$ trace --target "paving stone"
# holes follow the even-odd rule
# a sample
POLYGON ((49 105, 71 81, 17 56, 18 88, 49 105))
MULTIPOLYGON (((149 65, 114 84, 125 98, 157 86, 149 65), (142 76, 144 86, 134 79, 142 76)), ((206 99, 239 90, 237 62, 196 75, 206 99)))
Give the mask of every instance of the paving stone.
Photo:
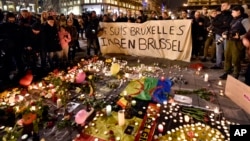
POLYGON ((249 124, 250 122, 250 121, 246 114, 243 110, 239 108, 225 107, 221 107, 222 110, 225 118, 231 121, 232 121, 242 124, 249 124))

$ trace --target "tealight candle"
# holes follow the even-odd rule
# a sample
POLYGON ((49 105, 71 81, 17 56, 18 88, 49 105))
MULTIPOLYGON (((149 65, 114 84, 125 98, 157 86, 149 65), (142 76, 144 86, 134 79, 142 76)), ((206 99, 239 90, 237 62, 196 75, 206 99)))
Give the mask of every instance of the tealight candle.
POLYGON ((132 106, 135 106, 136 104, 136 100, 132 100, 131 103, 132 106))
POLYGON ((136 127, 139 123, 137 122, 135 122, 136 127))
POLYGON ((159 132, 163 132, 164 128, 162 124, 159 124, 158 126, 158 130, 159 132))
POLYGON ((184 121, 187 122, 189 122, 190 121, 190 117, 187 115, 184 116, 184 121))
POLYGON ((107 105, 106 108, 106 115, 109 116, 111 115, 112 108, 111 105, 107 105))
POLYGON ((157 103, 159 104, 156 104, 157 107, 161 107, 161 104, 157 103))
POLYGON ((218 84, 220 86, 222 86, 222 81, 219 81, 218 84))
POLYGON ((207 82, 208 82, 208 77, 210 76, 206 73, 204 76, 204 81, 207 82))
POLYGON ((127 96, 127 92, 126 89, 123 93, 123 96, 127 96))
POLYGON ((167 105, 167 101, 163 101, 163 104, 166 105, 167 105))

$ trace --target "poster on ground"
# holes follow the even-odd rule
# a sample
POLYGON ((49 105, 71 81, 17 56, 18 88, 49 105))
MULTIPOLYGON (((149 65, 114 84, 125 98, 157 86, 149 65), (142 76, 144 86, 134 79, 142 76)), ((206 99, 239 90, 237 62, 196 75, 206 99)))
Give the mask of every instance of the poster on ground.
POLYGON ((148 21, 142 24, 136 23, 122 23, 117 22, 109 23, 101 22, 99 27, 103 28, 103 34, 99 38, 99 42, 101 49, 102 54, 115 53, 119 53, 128 55, 141 56, 147 56, 151 57, 164 58, 172 60, 179 60, 183 61, 190 62, 191 55, 192 49, 191 26, 191 20, 161 20, 157 21, 148 21))

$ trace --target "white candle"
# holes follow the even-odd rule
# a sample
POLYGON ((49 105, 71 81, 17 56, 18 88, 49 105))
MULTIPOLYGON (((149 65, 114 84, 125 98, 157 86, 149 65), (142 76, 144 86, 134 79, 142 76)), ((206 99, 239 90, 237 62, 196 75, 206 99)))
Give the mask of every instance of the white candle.
POLYGON ((119 110, 118 113, 118 124, 119 126, 123 126, 125 123, 125 111, 123 110, 119 110))
POLYGON ((208 82, 208 77, 210 76, 206 73, 204 76, 204 81, 207 82, 208 82))
POLYGON ((129 77, 129 73, 125 73, 125 77, 128 78, 129 77))
POLYGON ((221 86, 222 84, 221 80, 220 82, 219 80, 218 85, 221 86))
POLYGON ((217 106, 214 110, 214 112, 215 114, 219 114, 219 108, 217 106))
POLYGON ((158 130, 159 132, 163 132, 164 128, 162 124, 159 124, 158 126, 158 130))
POLYGON ((188 115, 185 115, 184 117, 184 121, 187 122, 189 122, 190 118, 188 115))
POLYGON ((62 101, 59 97, 59 99, 57 99, 57 108, 60 108, 62 105, 62 101))
POLYGON ((122 93, 125 93, 122 95, 127 96, 127 91, 126 90, 122 93))
POLYGON ((109 116, 111 115, 112 108, 111 105, 107 105, 106 108, 106 115, 109 116))
POLYGON ((136 104, 136 100, 132 100, 131 102, 132 106, 135 106, 136 104))

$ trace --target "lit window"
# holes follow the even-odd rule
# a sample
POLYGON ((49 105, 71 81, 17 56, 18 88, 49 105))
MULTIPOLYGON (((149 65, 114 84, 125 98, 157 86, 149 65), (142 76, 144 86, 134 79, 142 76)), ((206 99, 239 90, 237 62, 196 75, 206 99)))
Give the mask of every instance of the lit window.
POLYGON ((84 0, 84 3, 90 3, 89 0, 84 0))
POLYGON ((97 0, 97 3, 102 3, 103 0, 97 0))
POLYGON ((96 3, 96 0, 91 0, 91 3, 96 3))

